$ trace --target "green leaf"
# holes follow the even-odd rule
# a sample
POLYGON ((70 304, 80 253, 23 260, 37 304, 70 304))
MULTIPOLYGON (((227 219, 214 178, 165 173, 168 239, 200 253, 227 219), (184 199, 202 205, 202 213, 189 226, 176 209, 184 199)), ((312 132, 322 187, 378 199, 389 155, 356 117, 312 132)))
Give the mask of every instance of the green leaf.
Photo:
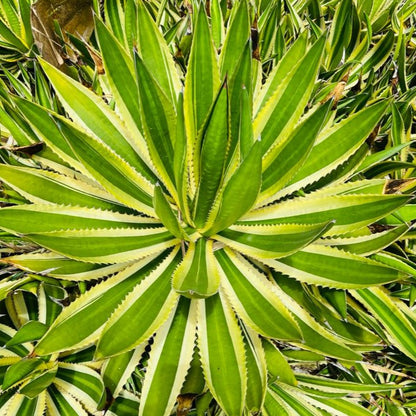
POLYGON ((282 273, 288 275, 306 283, 319 285, 343 289, 347 288, 352 289, 384 284, 390 282, 403 278, 403 274, 392 268, 388 267, 378 262, 333 248, 316 245, 310 245, 301 251, 284 258, 277 260, 264 260, 265 264, 282 273))
POLYGON ((184 298, 181 298, 175 311, 173 311, 171 316, 158 332, 154 340, 154 346, 151 351, 145 378, 143 383, 142 396, 140 407, 139 416, 150 414, 148 413, 166 416, 170 415, 187 373, 189 365, 191 361, 194 348, 196 329, 196 304, 184 298))
POLYGON ((23 359, 10 366, 7 370, 4 376, 2 387, 3 390, 6 390, 18 382, 22 381, 32 373, 39 367, 43 365, 43 361, 37 358, 23 358, 23 359))
POLYGON ((199 238, 196 243, 190 243, 182 262, 174 272, 172 278, 172 286, 174 290, 183 296, 191 298, 205 298, 213 295, 218 291, 220 283, 220 277, 213 250, 213 240, 207 240, 204 238, 199 238))
POLYGON ((243 411, 247 386, 247 375, 244 346, 242 335, 234 314, 224 295, 218 294, 204 300, 198 300, 198 341, 205 378, 211 392, 226 414, 230 416, 241 415, 243 411))
POLYGON ((163 228, 131 229, 108 229, 56 231, 40 234, 35 233, 26 235, 26 237, 40 245, 65 256, 78 260, 96 263, 123 263, 140 259, 152 254, 159 253, 178 244, 179 240, 174 238, 170 232, 163 228))
POLYGON ((40 339, 44 335, 47 330, 47 326, 41 322, 35 321, 29 321, 20 328, 13 337, 6 343, 6 347, 23 343, 40 339))
POLYGON ((40 204, 49 203, 64 205, 76 205, 94 208, 98 208, 119 211, 124 209, 118 202, 114 201, 111 195, 99 188, 64 175, 44 170, 6 165, 2 164, 0 167, 0 178, 6 183, 27 199, 32 202, 40 204))
POLYGON ((231 301, 234 308, 245 323, 259 333, 267 337, 290 340, 298 340, 302 338, 297 325, 289 311, 281 301, 268 280, 241 256, 228 249, 214 252, 221 268, 222 284, 225 292, 231 301))
POLYGON ((63 415, 68 416, 88 416, 88 414, 80 403, 76 400, 70 394, 58 387, 54 384, 48 387, 48 392, 46 396, 46 406, 49 410, 53 416, 59 416, 63 415))
POLYGON ((274 199, 274 194, 284 187, 293 176, 300 169, 310 152, 317 136, 325 121, 332 102, 328 100, 328 103, 320 107, 300 124, 296 128, 287 140, 281 142, 277 145, 274 158, 263 172, 262 183, 262 191, 259 198, 263 205, 267 201, 274 199))
POLYGON ((381 101, 347 118, 329 129, 325 130, 319 137, 318 141, 312 149, 310 153, 302 167, 292 179, 286 189, 284 189, 284 194, 290 193, 316 181, 329 173, 342 163, 346 161, 363 143, 368 137, 387 108, 388 102, 381 101))
POLYGON ((181 88, 181 82, 171 54, 167 45, 159 29, 150 15, 144 2, 140 0, 137 3, 137 36, 136 40, 139 53, 148 67, 152 69, 153 76, 173 105, 176 106, 177 95, 181 88))
POLYGON ((300 197, 269 206, 261 209, 253 210, 242 218, 240 224, 278 224, 287 223, 306 224, 313 224, 322 223, 326 221, 335 221, 335 224, 327 231, 326 236, 337 235, 356 230, 372 223, 392 212, 411 200, 411 197, 404 195, 374 195, 370 194, 358 195, 327 195, 320 196, 318 192, 316 195, 310 194, 303 198, 300 197))
POLYGON ((264 402, 266 392, 267 380, 267 370, 265 353, 263 349, 261 341, 258 334, 248 328, 244 328, 243 332, 245 344, 246 357, 247 377, 246 408, 251 412, 260 411, 264 402))
POLYGON ((293 371, 285 357, 280 351, 276 345, 274 345, 272 341, 263 338, 262 343, 265 354, 267 364, 267 368, 268 374, 272 377, 271 381, 277 380, 292 386, 297 386, 297 380, 293 371))
POLYGON ((72 119, 78 122, 89 130, 94 136, 98 138, 134 168, 136 168, 140 171, 147 154, 144 141, 135 135, 129 134, 119 118, 104 102, 100 97, 89 90, 80 83, 65 75, 48 63, 41 61, 42 66, 45 72, 55 89, 72 119))
MULTIPOLYGON (((53 353, 71 349, 79 348, 88 344, 97 339, 104 325, 105 325, 111 314, 131 290, 143 280, 146 276, 161 260, 161 258, 150 257, 142 260, 127 268, 123 271, 94 287, 78 298, 67 307, 63 311, 51 326, 49 330, 37 345, 35 350, 38 355, 48 355, 53 353), (76 327, 76 331, 72 330, 76 327)), ((170 257, 166 261, 170 262, 170 257)))
POLYGON ((158 224, 155 220, 144 217, 116 213, 111 211, 104 211, 96 209, 66 206, 58 205, 59 206, 31 204, 27 205, 7 207, 2 209, 2 214, 0 220, 0 227, 17 234, 29 234, 36 233, 41 234, 56 231, 76 229, 95 229, 120 228, 143 229, 154 226, 158 224))
POLYGON ((227 82, 225 81, 220 90, 214 105, 202 132, 201 147, 197 146, 195 150, 195 173, 198 173, 197 177, 198 185, 194 208, 194 220, 196 227, 202 228, 205 224, 216 197, 218 190, 222 183, 225 169, 225 164, 229 141, 228 91, 227 82))
POLYGON ((225 186, 219 202, 219 209, 213 224, 208 230, 203 233, 206 235, 212 235, 230 226, 251 208, 256 200, 261 184, 261 146, 260 142, 256 142, 251 149, 240 165, 227 182, 225 186))
POLYGON ((140 55, 135 54, 135 64, 139 97, 140 115, 147 146, 149 151, 152 162, 158 173, 172 195, 176 195, 174 184, 175 180, 173 170, 173 152, 174 140, 176 132, 176 113, 173 105, 157 83, 140 55))
POLYGON ((32 399, 41 394, 45 389, 49 387, 54 380, 56 375, 57 370, 57 366, 49 370, 34 378, 24 385, 19 389, 19 393, 24 395, 30 399, 32 399))
POLYGON ((207 17, 205 12, 205 8, 201 5, 195 14, 194 25, 194 33, 185 81, 184 98, 185 121, 187 136, 191 146, 192 151, 193 143, 208 114, 217 93, 220 82, 219 73, 216 55, 212 41, 207 17))
POLYGON ((294 70, 289 74, 272 95, 265 106, 261 109, 255 118, 253 123, 254 129, 254 137, 258 137, 261 133, 263 154, 269 152, 269 156, 274 154, 270 150, 276 144, 284 139, 291 132, 304 110, 315 82, 325 42, 325 38, 320 38, 306 54, 294 70))
POLYGON ((326 232, 334 224, 331 222, 307 225, 295 224, 261 225, 235 225, 213 237, 217 240, 236 250, 253 257, 264 259, 273 259, 287 256, 310 244, 326 232))
POLYGON ((123 388, 129 378, 134 371, 140 360, 145 350, 147 343, 143 343, 133 350, 120 354, 105 361, 101 371, 102 376, 105 387, 109 390, 112 396, 116 398, 123 393, 123 388))
POLYGON ((396 389, 398 385, 392 384, 367 384, 341 380, 335 380, 328 377, 317 376, 308 374, 297 374, 296 377, 299 387, 307 387, 316 390, 317 395, 320 391, 330 393, 342 393, 346 394, 359 393, 368 393, 390 391, 396 389))
POLYGON ((352 295, 366 307, 386 329, 389 339, 396 347, 413 360, 416 360, 416 356, 414 346, 414 340, 416 337, 416 331, 398 305, 396 304, 402 301, 391 298, 387 292, 381 288, 367 288, 352 292, 352 295))
POLYGON ((167 319, 172 309, 177 302, 179 296, 171 288, 170 277, 180 261, 180 257, 176 248, 165 261, 154 270, 127 295, 108 320, 102 332, 97 346, 96 357, 98 359, 112 356, 132 349, 150 337, 167 319), (136 320, 137 315, 141 317, 140 321, 136 320))
POLYGON ((104 393, 104 385, 100 376, 97 372, 84 365, 60 363, 55 377, 54 384, 71 395, 81 402, 85 408, 91 412, 96 410, 104 393))
POLYGON ((162 222, 167 229, 175 236, 180 239, 183 237, 184 233, 177 217, 168 201, 166 196, 163 192, 162 188, 158 185, 156 185, 154 190, 153 203, 155 211, 157 216, 162 222))

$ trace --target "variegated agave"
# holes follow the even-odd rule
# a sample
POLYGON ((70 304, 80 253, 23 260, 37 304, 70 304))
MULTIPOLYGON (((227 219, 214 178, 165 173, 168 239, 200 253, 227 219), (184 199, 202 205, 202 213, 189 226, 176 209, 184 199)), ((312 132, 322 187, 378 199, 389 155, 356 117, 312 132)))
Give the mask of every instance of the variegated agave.
MULTIPOLYGON (((410 201, 409 195, 385 194, 385 179, 349 181, 369 149, 365 141, 386 112, 388 103, 381 100, 339 121, 330 101, 315 104, 312 99, 326 41, 325 37, 309 40, 306 33, 297 39, 265 81, 260 63, 253 58, 248 1, 241 1, 232 9, 221 53, 217 53, 205 9, 194 2, 192 45, 185 75, 181 75, 164 40, 143 2, 129 3, 136 15, 137 33, 124 39, 96 19, 96 32, 105 70, 101 83, 105 96, 99 96, 45 62, 41 64, 69 116, 65 117, 19 97, 12 100, 18 115, 2 120, 16 139, 33 131, 46 147, 23 166, 0 165, 0 179, 29 202, 1 209, 0 228, 42 246, 38 252, 9 257, 3 261, 31 272, 71 281, 100 281, 63 310, 29 355, 33 359, 96 345, 95 360, 103 362, 101 372, 108 390, 115 398, 144 353, 149 354, 140 398, 139 415, 170 415, 179 394, 192 396, 208 390, 228 416, 259 411, 271 416, 298 395, 296 388, 286 390, 281 383, 267 389, 267 372, 279 375, 284 382, 295 385, 283 355, 269 339, 349 362, 361 359, 362 344, 378 343, 378 337, 361 327, 362 341, 356 342, 347 336, 352 327, 335 318, 337 307, 333 305, 327 326, 321 325, 306 308, 296 282, 307 284, 320 296, 320 286, 343 290, 324 293, 330 304, 338 305, 346 290, 372 312, 387 304, 383 290, 368 288, 405 278, 404 272, 368 257, 401 237, 409 228, 405 224, 373 235, 368 228, 410 201)), ((415 359, 415 352, 406 341, 416 333, 407 323, 396 341, 404 353, 415 359)), ((316 409, 330 407, 323 399, 313 398, 316 409)), ((306 377, 306 387, 315 381, 306 377)))

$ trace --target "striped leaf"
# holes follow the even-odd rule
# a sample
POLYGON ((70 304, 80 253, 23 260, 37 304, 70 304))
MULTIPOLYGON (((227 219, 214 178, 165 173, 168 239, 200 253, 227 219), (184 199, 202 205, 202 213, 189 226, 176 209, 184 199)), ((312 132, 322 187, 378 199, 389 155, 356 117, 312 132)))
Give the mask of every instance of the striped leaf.
POLYGON ((220 82, 218 66, 216 55, 212 41, 207 17, 205 12, 205 8, 201 6, 195 14, 194 23, 194 33, 185 82, 184 97, 185 123, 187 136, 192 144, 195 139, 207 116, 218 90, 220 82))
POLYGON ((85 408, 91 412, 94 412, 97 408, 101 400, 104 393, 104 385, 99 374, 86 366, 74 364, 59 363, 54 383, 58 388, 76 398, 80 401, 85 408))
POLYGON ((45 408, 46 393, 42 392, 37 398, 30 399, 20 394, 15 394, 5 403, 4 408, 0 406, 0 410, 4 415, 11 416, 18 416, 22 415, 39 416, 43 416, 45 408))
POLYGON ((254 257, 262 259, 271 259, 284 257, 296 252, 314 241, 326 232, 333 224, 332 222, 308 225, 294 224, 264 225, 257 226, 253 225, 235 225, 215 236, 213 238, 242 253, 254 257))
POLYGON ((114 201, 111 195, 99 188, 64 175, 51 172, 44 170, 5 165, 0 165, 0 177, 2 181, 6 183, 14 189, 21 195, 33 203, 42 204, 48 203, 66 205, 76 205, 94 208, 117 211, 123 211, 123 207, 116 201, 114 201))
POLYGON ((116 114, 104 102, 100 97, 89 90, 80 83, 65 75, 48 63, 41 61, 42 67, 52 84, 72 119, 77 121, 95 136, 98 138, 134 168, 138 168, 141 172, 142 161, 140 159, 144 158, 145 152, 143 145, 134 134, 129 134, 116 114))
MULTIPOLYGON (((57 352, 81 347, 87 345, 97 339, 103 327, 106 323, 111 314, 131 290, 143 280, 146 276, 158 263, 162 259, 158 258, 152 262, 152 257, 143 260, 131 266, 124 271, 94 287, 67 306, 55 321, 46 334, 37 345, 35 350, 38 355, 47 355, 57 352), (76 327, 76 331, 72 330, 76 327)), ((168 257, 163 264, 166 266, 166 262, 170 262, 171 258, 168 257)))
POLYGON ((142 394, 143 398, 140 405, 139 415, 156 414, 162 416, 166 416, 170 415, 187 373, 192 358, 194 347, 196 331, 196 304, 182 297, 177 306, 166 323, 160 329, 155 337, 143 385, 142 394))
POLYGON ((201 228, 205 225, 209 214, 213 206, 218 190, 222 183, 225 169, 225 163, 229 142, 228 89, 227 84, 225 81, 220 90, 211 112, 201 134, 201 143, 197 143, 195 150, 195 172, 198 186, 194 204, 194 220, 196 227, 201 228))
POLYGON ((277 260, 264 260, 265 264, 282 273, 306 283, 343 289, 353 289, 383 284, 404 278, 404 275, 396 270, 373 260, 362 257, 334 248, 317 245, 310 245, 302 250, 287 257, 277 260))
POLYGON ((401 300, 396 300, 390 297, 388 293, 381 288, 366 288, 352 292, 353 296, 362 303, 385 328, 388 336, 392 343, 405 354, 415 361, 416 357, 414 346, 414 340, 416 336, 416 330, 397 304, 401 300))
POLYGON ((287 194, 306 186, 316 181, 329 173, 355 153, 368 137, 386 110, 388 103, 383 101, 371 106, 335 125, 330 129, 326 130, 319 136, 319 140, 312 149, 304 164, 292 179, 287 187, 282 193, 287 194))
POLYGON ((172 286, 174 290, 183 296, 190 298, 205 298, 217 293, 220 283, 220 277, 213 250, 213 240, 207 240, 204 238, 199 238, 196 243, 190 243, 182 262, 175 271, 172 277, 172 286))
POLYGON ((170 232, 163 228, 157 228, 137 229, 127 228, 125 229, 112 229, 74 230, 27 234, 26 237, 32 241, 55 252, 74 259, 88 262, 99 263, 123 263, 143 258, 152 254, 159 253, 178 244, 179 240, 174 238, 170 232))
POLYGON ((127 295, 123 301, 110 317, 102 331, 97 347, 96 358, 100 359, 131 350, 151 336, 167 319, 172 309, 177 302, 179 296, 171 289, 170 278, 172 274, 179 262, 180 257, 175 249, 170 255, 159 267, 154 270, 127 295), (135 318, 138 316, 142 317, 139 321, 135 318))
POLYGON ((223 295, 218 294, 204 300, 198 300, 198 341, 205 378, 211 392, 224 411, 227 416, 242 415, 247 387, 247 373, 245 359, 244 343, 239 326, 229 304, 223 295))
POLYGON ((256 116, 253 123, 254 133, 254 137, 258 137, 261 133, 262 140, 263 154, 269 152, 269 157, 271 157, 270 149, 279 141, 283 140, 295 126, 304 110, 315 82, 324 45, 325 38, 320 38, 306 54, 297 66, 295 70, 289 73, 285 79, 279 86, 256 116))
POLYGON ((385 216, 403 205, 412 198, 405 195, 373 195, 369 194, 361 195, 339 195, 320 196, 312 194, 304 198, 297 198, 256 210, 253 210, 242 218, 240 224, 280 224, 284 223, 309 224, 321 223, 327 221, 335 221, 334 225, 326 232, 326 236, 337 235, 358 229, 370 224, 385 216))
POLYGON ((155 220, 140 216, 129 215, 89 208, 84 208, 58 205, 58 210, 56 206, 32 204, 33 205, 13 206, 2 209, 2 214, 0 220, 0 227, 16 234, 30 234, 35 233, 40 234, 64 230, 77 229, 101 229, 114 228, 125 229, 129 228, 134 229, 143 229, 156 226, 160 224, 155 220))
POLYGON ((136 348, 125 353, 110 358, 106 360, 102 368, 101 372, 104 384, 114 398, 117 398, 123 391, 124 386, 138 364, 145 350, 147 344, 143 343, 136 348))
POLYGON ((215 255, 221 267, 222 284, 225 292, 230 299, 234 308, 245 323, 257 332, 267 337, 280 339, 297 340, 301 339, 301 335, 297 325, 289 311, 281 301, 270 283, 248 261, 244 260, 242 256, 236 254, 232 251, 227 249, 225 250, 216 251, 215 255))
POLYGON ((104 265, 91 263, 87 263, 70 259, 63 256, 47 252, 42 253, 25 254, 14 256, 9 256, 1 261, 7 264, 10 264, 22 270, 42 275, 46 275, 60 279, 75 281, 91 280, 101 278, 118 272, 127 267, 130 263, 123 263, 112 265, 104 265))

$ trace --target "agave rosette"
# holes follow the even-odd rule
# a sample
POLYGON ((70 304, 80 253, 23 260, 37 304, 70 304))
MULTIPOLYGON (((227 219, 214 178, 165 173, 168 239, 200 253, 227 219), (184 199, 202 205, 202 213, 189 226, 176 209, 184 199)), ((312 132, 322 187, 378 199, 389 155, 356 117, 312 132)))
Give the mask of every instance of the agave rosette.
POLYGON ((96 360, 107 360, 103 370, 104 380, 117 379, 110 390, 116 397, 152 337, 152 345, 142 391, 139 414, 169 415, 179 393, 201 393, 182 389, 190 364, 200 361, 206 386, 228 416, 240 414, 262 408, 266 392, 267 364, 263 338, 275 339, 342 360, 360 360, 360 346, 319 324, 282 283, 288 276, 306 284, 351 290, 363 302, 380 294, 365 288, 403 279, 407 273, 368 257, 400 238, 409 229, 405 224, 374 235, 366 228, 411 201, 409 195, 385 194, 386 180, 347 181, 369 149, 365 141, 386 111, 388 103, 379 101, 339 121, 329 102, 312 106, 306 113, 321 63, 326 39, 308 40, 306 34, 300 36, 263 83, 260 63, 252 57, 250 12, 246 0, 233 7, 221 52, 217 54, 204 6, 194 12, 192 46, 185 76, 180 75, 168 47, 142 1, 136 2, 137 30, 133 51, 119 42, 106 25, 96 19, 96 32, 105 70, 101 83, 114 100, 112 107, 104 99, 43 61, 43 68, 68 114, 68 118, 24 99, 14 98, 16 107, 47 148, 33 159, 38 166, 0 166, 0 179, 31 202, 1 209, 0 228, 29 240, 48 250, 4 259, 25 270, 63 279, 80 281, 105 278, 65 308, 36 346, 32 356, 43 356, 96 344, 96 360))

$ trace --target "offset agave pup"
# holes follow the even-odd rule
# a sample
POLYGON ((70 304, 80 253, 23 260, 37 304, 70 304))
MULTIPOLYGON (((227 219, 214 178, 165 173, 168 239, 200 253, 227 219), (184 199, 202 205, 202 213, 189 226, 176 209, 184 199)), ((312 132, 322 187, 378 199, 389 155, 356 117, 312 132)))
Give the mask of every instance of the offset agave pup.
POLYGON ((110 392, 116 398, 152 338, 138 415, 170 415, 179 394, 199 394, 207 388, 228 416, 263 410, 267 415, 267 374, 271 356, 285 369, 284 358, 268 339, 276 340, 346 361, 360 360, 359 346, 350 345, 328 327, 321 326, 291 294, 288 276, 310 285, 349 290, 366 305, 376 295, 368 288, 401 279, 403 273, 365 256, 382 249, 408 231, 406 225, 373 235, 366 228, 410 201, 409 195, 384 195, 385 180, 347 181, 358 165, 350 162, 368 151, 365 141, 385 112, 388 104, 382 100, 336 123, 330 102, 313 106, 304 114, 318 76, 326 38, 312 41, 301 35, 263 83, 260 63, 252 58, 249 6, 245 0, 233 8, 221 52, 217 54, 204 6, 194 10, 192 46, 185 76, 180 75, 169 49, 142 1, 137 2, 137 36, 134 50, 121 43, 107 26, 96 19, 96 32, 105 70, 102 83, 114 100, 115 110, 99 96, 44 61, 42 66, 67 112, 68 118, 19 97, 13 102, 47 148, 35 157, 33 166, 0 166, 0 179, 31 202, 1 209, 0 227, 47 249, 3 259, 23 269, 60 279, 80 281, 101 280, 63 310, 34 348, 32 358, 96 345, 95 359, 104 363, 100 371, 110 392))

